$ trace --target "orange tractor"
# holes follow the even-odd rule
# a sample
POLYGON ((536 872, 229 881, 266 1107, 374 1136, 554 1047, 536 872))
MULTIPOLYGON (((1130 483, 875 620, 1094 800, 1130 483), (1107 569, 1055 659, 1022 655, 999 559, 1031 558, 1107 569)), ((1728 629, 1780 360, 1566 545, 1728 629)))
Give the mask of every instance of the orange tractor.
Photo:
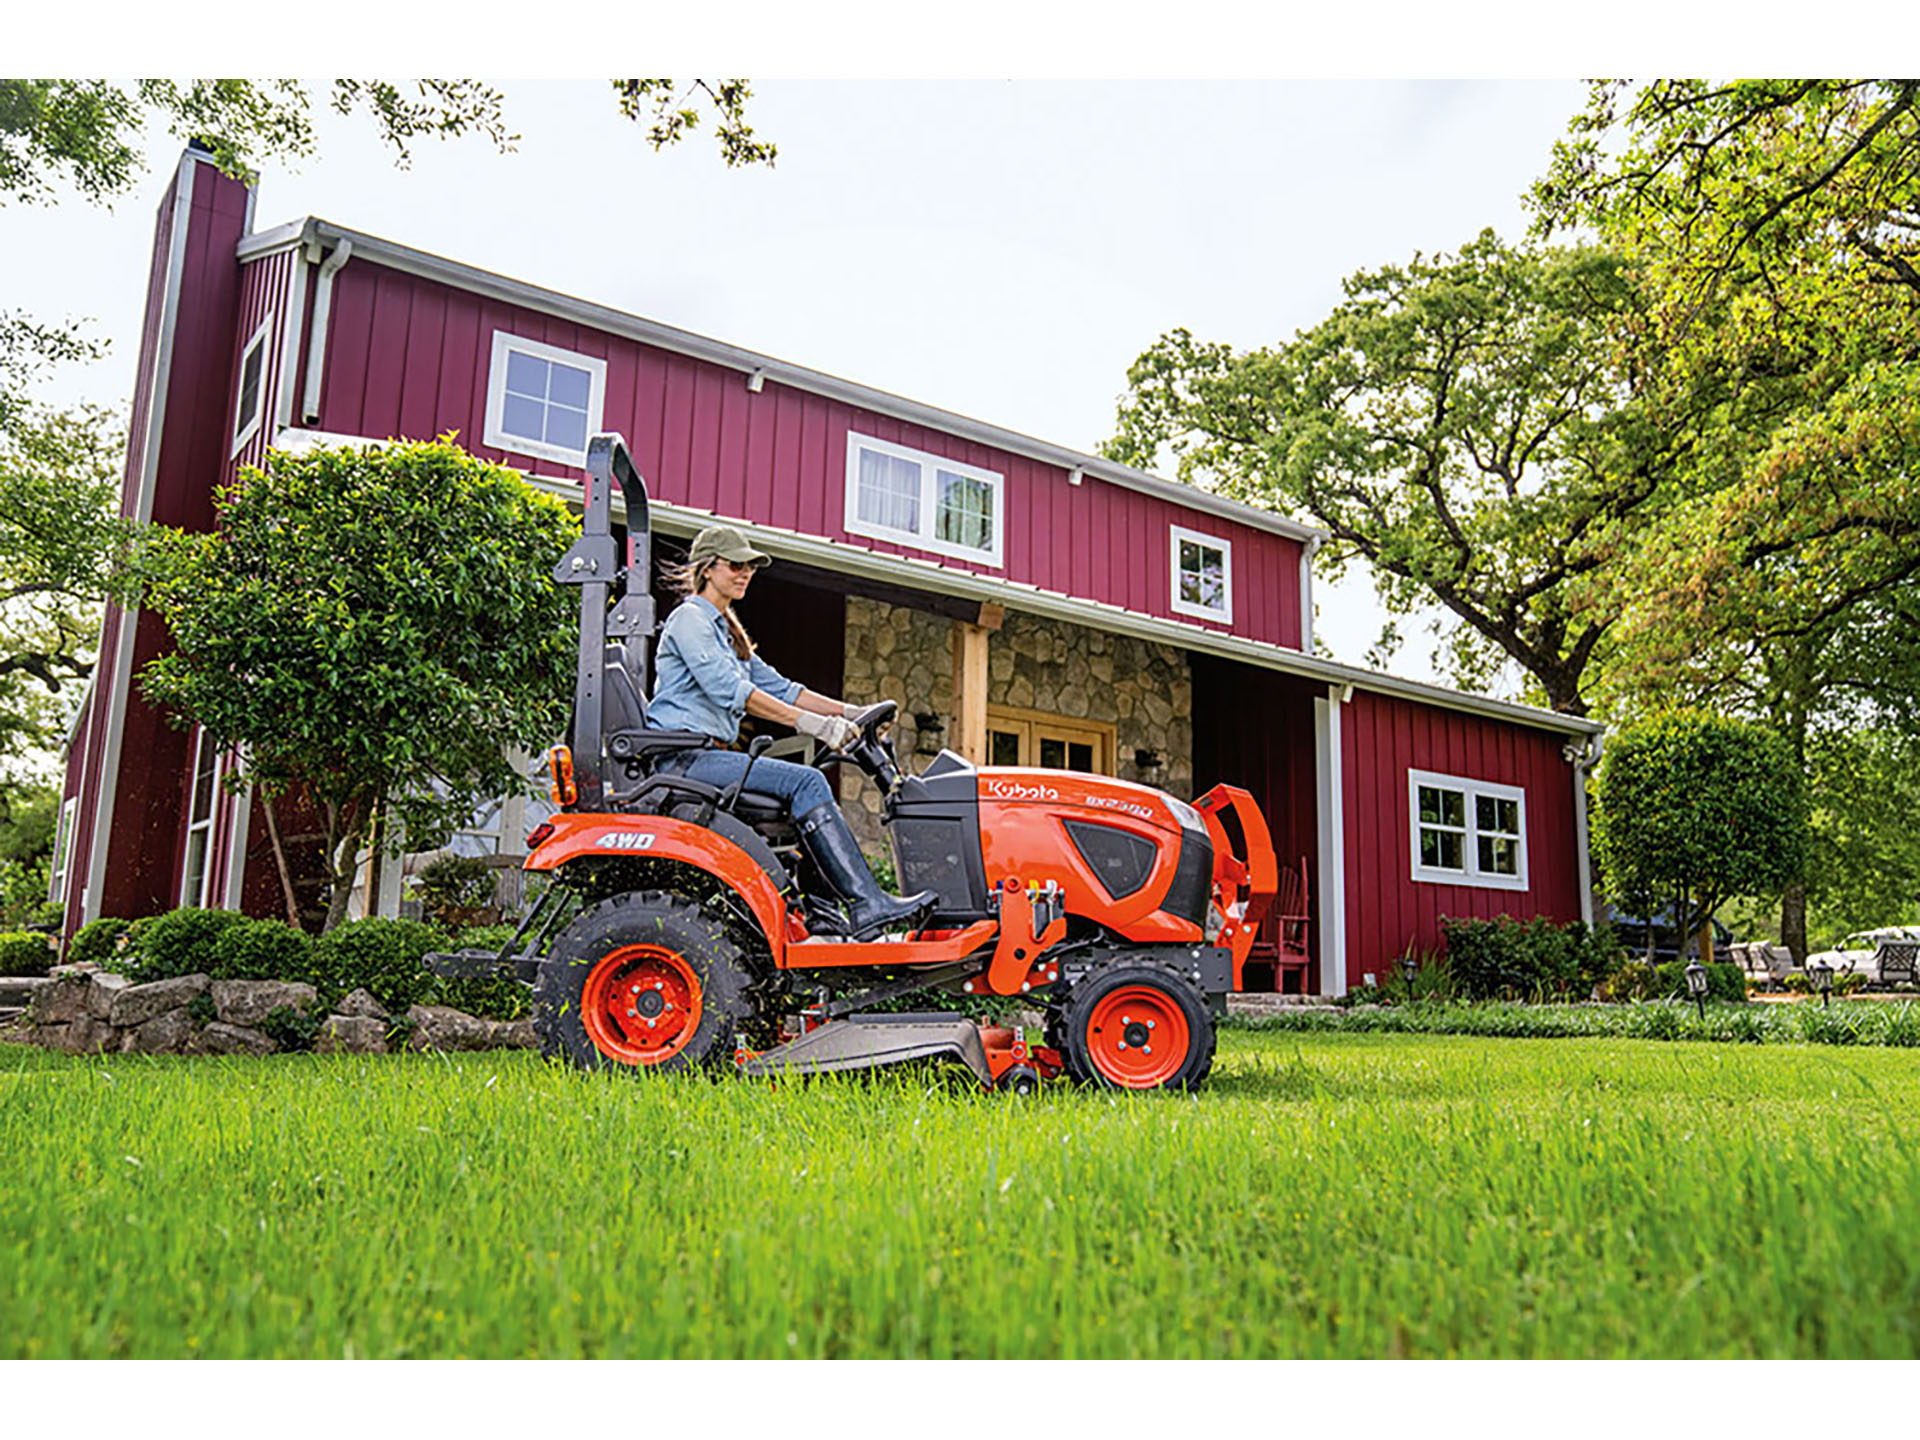
POLYGON ((1263 818, 1248 792, 1221 784, 1190 804, 1153 789, 1089 773, 975 766, 945 751, 920 776, 902 774, 885 733, 897 707, 885 701, 856 716, 857 737, 828 761, 851 760, 880 788, 901 891, 936 895, 911 930, 881 939, 850 938, 834 890, 813 872, 781 801, 752 790, 752 769, 725 791, 653 768, 659 757, 712 740, 647 725, 645 640, 655 631, 647 492, 618 435, 592 439, 582 535, 556 569, 556 580, 583 588, 572 743, 552 752, 554 797, 562 811, 530 834, 526 870, 550 877, 541 898, 502 952, 465 951, 428 957, 439 974, 510 973, 533 985, 543 1051, 586 1067, 658 1072, 730 1065, 748 1074, 824 1072, 944 1057, 965 1064, 984 1086, 1027 1091, 1053 1076, 1132 1089, 1193 1088, 1209 1073, 1226 993, 1236 989, 1277 884, 1276 864, 1263 818), (977 1024, 952 1007, 974 996, 1046 1014, 1045 1044, 1032 1045, 1013 1027, 977 1024), (626 496, 625 554, 610 527, 613 485, 626 496))

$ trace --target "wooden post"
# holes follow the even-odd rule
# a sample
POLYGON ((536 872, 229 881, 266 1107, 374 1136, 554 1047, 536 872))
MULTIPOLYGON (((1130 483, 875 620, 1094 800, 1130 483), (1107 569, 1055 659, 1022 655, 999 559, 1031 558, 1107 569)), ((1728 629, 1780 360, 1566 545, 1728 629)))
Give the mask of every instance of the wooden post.
POLYGON ((989 636, 1003 625, 1005 611, 998 605, 981 604, 978 624, 956 619, 953 629, 953 722, 952 749, 977 767, 987 760, 987 730, 986 715, 989 678, 989 636))

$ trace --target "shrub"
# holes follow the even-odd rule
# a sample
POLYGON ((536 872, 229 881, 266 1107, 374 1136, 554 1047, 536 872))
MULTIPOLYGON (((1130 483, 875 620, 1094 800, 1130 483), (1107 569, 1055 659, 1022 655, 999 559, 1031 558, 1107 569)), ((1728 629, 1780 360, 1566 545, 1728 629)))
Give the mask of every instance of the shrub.
MULTIPOLYGON (((1649 967, 1644 962, 1634 961, 1625 964, 1599 989, 1599 999, 1611 1002, 1678 999, 1691 999, 1685 977, 1686 964, 1675 961, 1649 967)), ((1746 976, 1740 967, 1732 964, 1714 964, 1706 967, 1709 999, 1731 1003, 1742 1003, 1747 999, 1746 976)))
POLYGON ((446 947, 445 935, 417 921, 369 918, 342 924, 313 943, 310 978, 324 1005, 331 1006, 356 988, 364 988, 389 1011, 398 1015, 415 1003, 437 1003, 441 979, 425 969, 421 958, 428 952, 446 947))
POLYGON ((494 869, 478 858, 445 853, 430 861, 413 879, 413 887, 421 899, 423 911, 430 922, 451 926, 485 907, 491 907, 494 900, 496 876, 494 869))
POLYGON ((0 932, 0 976, 15 977, 44 976, 48 972, 54 957, 46 935, 38 932, 0 932))
POLYGON ((1857 993, 1865 989, 1868 979, 1863 973, 1850 971, 1835 976, 1832 989, 1834 994, 1843 996, 1857 993))
MULTIPOLYGON (((526 986, 510 975, 472 979, 442 979, 441 1002, 475 1015, 493 1019, 516 1019, 531 1010, 531 995, 526 986)), ((499 951, 511 941, 515 932, 514 925, 474 926, 458 933, 453 948, 499 951)))
POLYGON ((223 931, 212 944, 210 972, 215 978, 305 981, 310 979, 313 943, 310 937, 279 919, 246 920, 223 931))
POLYGON ((1443 919, 1451 981, 1461 995, 1475 999, 1530 999, 1571 994, 1582 999, 1617 970, 1625 957, 1609 930, 1592 930, 1580 921, 1561 926, 1541 916, 1525 922, 1504 915, 1493 920, 1443 919))
POLYGON ((123 941, 133 922, 109 917, 101 917, 87 923, 76 932, 68 950, 68 962, 73 963, 93 963, 109 969, 116 968, 124 959, 123 941))
POLYGON ((326 1016, 324 1007, 315 1006, 310 1013, 304 1014, 290 1006, 280 1006, 269 1012, 259 1023, 257 1028, 273 1040, 284 1051, 310 1051, 326 1016))
POLYGON ((202 972, 211 973, 214 945, 222 933, 235 926, 247 923, 239 913, 221 910, 185 908, 136 921, 129 931, 126 973, 138 984, 202 972))

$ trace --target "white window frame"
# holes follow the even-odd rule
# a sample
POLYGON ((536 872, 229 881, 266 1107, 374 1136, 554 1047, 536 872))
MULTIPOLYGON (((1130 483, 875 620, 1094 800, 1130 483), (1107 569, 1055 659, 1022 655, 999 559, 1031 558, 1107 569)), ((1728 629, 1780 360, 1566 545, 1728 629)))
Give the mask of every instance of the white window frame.
POLYGON ((1176 524, 1170 526, 1169 550, 1170 560, 1170 606, 1178 614, 1231 624, 1233 619, 1233 582, 1232 545, 1229 540, 1200 532, 1176 524), (1180 545, 1183 540, 1218 550, 1222 556, 1222 591, 1224 608, 1215 609, 1183 600, 1180 591, 1180 545))
POLYGON ((63 801, 59 813, 50 881, 50 901, 64 906, 68 898, 71 869, 71 853, 73 845, 73 827, 77 814, 78 796, 70 796, 63 801))
POLYGON ((851 431, 847 431, 847 446, 843 528, 849 533, 1003 569, 1006 519, 1004 474, 938 455, 851 431), (920 466, 920 531, 905 531, 862 520, 858 514, 860 450, 869 449, 920 466), (982 550, 937 539, 937 470, 986 484, 993 496, 994 520, 991 548, 982 550))
POLYGON ((264 346, 273 321, 270 315, 252 335, 243 347, 238 368, 234 410, 234 434, 228 456, 237 455, 259 430, 264 418, 268 362, 264 346), (255 397, 252 416, 242 425, 241 417, 246 397, 245 376, 249 359, 257 352, 260 356, 260 367, 255 383, 255 397))
POLYGON ((493 331, 483 438, 484 445, 504 451, 584 468, 586 449, 573 450, 505 432, 503 423, 509 353, 516 351, 531 357, 584 370, 590 375, 586 432, 589 438, 603 429, 607 361, 603 359, 520 337, 502 329, 493 331))
POLYGON ((1416 882, 1518 891, 1529 890, 1526 794, 1522 787, 1409 768, 1408 778, 1411 878, 1416 882), (1419 788, 1424 785, 1463 793, 1465 829, 1463 848, 1464 870, 1453 870, 1422 864, 1420 848, 1419 788), (1478 861, 1477 797, 1516 801, 1519 816, 1518 873, 1512 876, 1480 871, 1478 861))
POLYGON ((197 822, 192 819, 200 794, 200 778, 203 750, 210 742, 204 729, 195 728, 188 798, 186 843, 182 855, 180 905, 184 907, 205 908, 213 885, 212 842, 222 778, 225 768, 225 756, 216 752, 209 781, 210 791, 207 797, 207 818, 197 822), (203 855, 198 896, 189 894, 190 866, 194 840, 197 832, 204 832, 206 849, 203 855))

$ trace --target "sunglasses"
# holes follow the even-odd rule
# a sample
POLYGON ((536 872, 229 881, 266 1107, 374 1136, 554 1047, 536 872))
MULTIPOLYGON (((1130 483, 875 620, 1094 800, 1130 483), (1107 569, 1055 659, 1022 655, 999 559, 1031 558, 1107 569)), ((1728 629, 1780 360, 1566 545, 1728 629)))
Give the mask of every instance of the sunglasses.
POLYGON ((751 573, 763 568, 765 562, 756 560, 744 562, 736 562, 723 558, 717 558, 715 564, 737 573, 743 571, 751 573))

